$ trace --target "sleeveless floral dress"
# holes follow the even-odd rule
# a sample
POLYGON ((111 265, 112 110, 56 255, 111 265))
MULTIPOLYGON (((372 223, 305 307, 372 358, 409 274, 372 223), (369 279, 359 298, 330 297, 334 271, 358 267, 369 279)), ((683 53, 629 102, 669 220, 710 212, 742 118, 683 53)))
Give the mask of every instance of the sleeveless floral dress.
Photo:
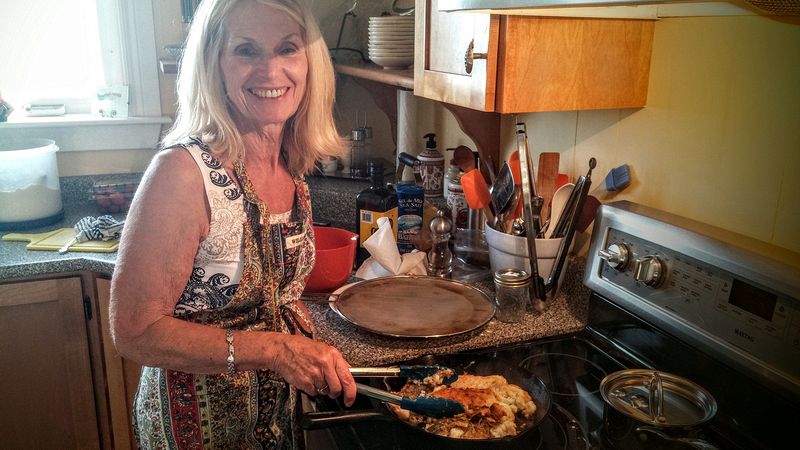
MULTIPOLYGON (((287 214, 271 215, 267 205, 259 200, 241 162, 235 162, 235 175, 241 184, 241 190, 202 141, 194 139, 182 145, 196 161, 202 175, 211 213, 209 233, 198 249, 190 278, 174 309, 174 318, 221 328, 311 334, 314 327, 298 299, 315 260, 309 188, 301 177, 293 177, 295 188, 295 209, 287 214)), ((210 375, 186 373, 163 368, 143 367, 133 409, 134 431, 139 447, 150 449, 234 449, 253 448, 276 449, 303 448, 303 438, 297 422, 299 393, 276 373, 269 370, 254 370, 210 375)))

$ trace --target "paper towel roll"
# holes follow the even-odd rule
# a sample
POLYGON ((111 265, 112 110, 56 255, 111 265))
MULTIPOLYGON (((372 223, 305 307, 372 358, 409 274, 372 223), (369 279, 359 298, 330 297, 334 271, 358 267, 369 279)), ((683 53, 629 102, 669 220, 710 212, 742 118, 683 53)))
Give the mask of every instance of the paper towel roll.
MULTIPOLYGON (((398 135, 397 144, 397 149, 398 153, 403 152, 416 156, 420 151, 417 136, 416 125, 417 101, 412 91, 398 90, 397 95, 397 108, 398 112, 397 123, 397 131, 398 135)), ((413 170, 408 166, 402 175, 402 181, 414 181, 413 170)))

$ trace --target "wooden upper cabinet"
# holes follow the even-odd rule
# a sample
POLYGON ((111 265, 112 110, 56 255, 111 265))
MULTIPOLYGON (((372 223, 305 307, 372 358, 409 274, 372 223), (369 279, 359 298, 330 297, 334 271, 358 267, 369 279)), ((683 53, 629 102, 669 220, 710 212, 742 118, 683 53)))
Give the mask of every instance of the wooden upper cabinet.
POLYGON ((470 108, 501 113, 644 107, 646 103, 654 25, 652 20, 573 18, 496 15, 462 12, 439 12, 436 7, 437 0, 417 0, 415 76, 415 95, 470 108), (465 71, 465 57, 470 40, 474 42, 474 53, 486 53, 485 59, 475 59, 471 75, 465 71))
POLYGON ((414 67, 414 91, 415 95, 483 111, 494 111, 495 93, 495 75, 497 68, 497 54, 499 17, 486 14, 460 13, 446 13, 436 11, 437 0, 416 0, 415 62, 414 67), (475 60, 470 74, 466 70, 465 56, 471 44, 474 53, 484 53, 488 58, 475 60))

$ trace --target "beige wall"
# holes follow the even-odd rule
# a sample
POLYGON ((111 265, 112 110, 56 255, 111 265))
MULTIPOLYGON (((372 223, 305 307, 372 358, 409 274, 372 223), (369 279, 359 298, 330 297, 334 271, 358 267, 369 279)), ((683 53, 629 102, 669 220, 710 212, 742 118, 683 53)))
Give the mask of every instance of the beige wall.
MULTIPOLYGON (((767 17, 731 17, 663 19, 656 24, 648 103, 644 109, 541 113, 524 114, 518 117, 527 124, 530 143, 535 152, 556 151, 561 153, 561 171, 574 177, 587 171, 589 157, 598 159, 594 186, 599 185, 610 169, 624 163, 632 167, 633 184, 613 199, 628 199, 753 237, 800 253, 800 75, 800 26, 782 23, 767 17)), ((514 151, 513 126, 517 117, 503 117, 503 154, 514 151)), ((455 140, 464 138, 453 121, 439 119, 438 132, 455 140)), ((429 111, 419 117, 425 121, 447 113, 439 106, 428 105, 429 111)))

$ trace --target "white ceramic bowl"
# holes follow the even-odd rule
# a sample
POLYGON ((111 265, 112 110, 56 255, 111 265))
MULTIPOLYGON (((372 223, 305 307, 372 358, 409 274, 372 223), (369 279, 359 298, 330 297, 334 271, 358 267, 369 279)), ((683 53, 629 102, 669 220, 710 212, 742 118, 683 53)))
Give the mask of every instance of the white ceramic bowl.
POLYGON ((382 56, 414 56, 414 50, 410 48, 408 49, 389 49, 373 48, 369 48, 367 53, 371 55, 382 56))
POLYGON ((394 57, 376 56, 370 58, 374 63, 386 69, 405 69, 412 65, 414 61, 413 56, 409 57, 394 57))
POLYGON ((414 51, 402 52, 397 52, 375 51, 371 50, 367 52, 370 58, 377 57, 381 57, 404 58, 409 58, 413 60, 414 56, 414 51))
POLYGON ((370 38, 368 42, 368 46, 391 46, 401 48, 413 48, 414 44, 412 40, 393 41, 379 40, 374 40, 370 38))
POLYGON ((403 31, 414 30, 414 24, 412 23, 410 24, 372 24, 368 25, 368 31, 393 31, 391 30, 403 31))
POLYGON ((368 47, 368 51, 372 52, 373 51, 377 52, 396 53, 414 53, 414 46, 385 46, 387 45, 379 46, 369 44, 368 47))
POLYGON ((373 16, 368 18, 370 23, 375 22, 414 22, 415 16, 373 16))
POLYGON ((386 45, 400 45, 404 46, 409 45, 413 46, 414 42, 413 37, 397 36, 398 37, 393 36, 389 37, 381 36, 369 36, 368 40, 369 44, 386 45))

